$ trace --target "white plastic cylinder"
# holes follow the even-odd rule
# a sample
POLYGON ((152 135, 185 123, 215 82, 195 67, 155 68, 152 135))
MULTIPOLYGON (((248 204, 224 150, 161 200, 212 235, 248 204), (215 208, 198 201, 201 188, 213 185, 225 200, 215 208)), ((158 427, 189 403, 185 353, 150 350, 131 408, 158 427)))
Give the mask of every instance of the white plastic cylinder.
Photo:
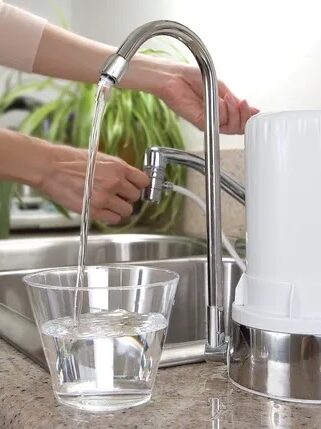
POLYGON ((246 175, 247 270, 237 288, 235 302, 233 306, 233 319, 239 323, 257 328, 281 332, 296 333, 321 334, 321 148, 321 111, 291 111, 256 115, 247 123, 245 143, 246 175))

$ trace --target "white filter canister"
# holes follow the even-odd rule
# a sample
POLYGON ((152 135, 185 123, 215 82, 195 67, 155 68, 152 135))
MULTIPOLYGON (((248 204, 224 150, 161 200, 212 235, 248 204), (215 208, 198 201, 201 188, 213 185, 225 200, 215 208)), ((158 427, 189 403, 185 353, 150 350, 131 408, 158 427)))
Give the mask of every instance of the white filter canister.
POLYGON ((284 112, 259 114, 251 118, 247 123, 245 137, 247 254, 247 269, 237 287, 232 316, 236 322, 256 328, 280 332, 304 334, 321 334, 321 147, 321 111, 290 111, 284 112))

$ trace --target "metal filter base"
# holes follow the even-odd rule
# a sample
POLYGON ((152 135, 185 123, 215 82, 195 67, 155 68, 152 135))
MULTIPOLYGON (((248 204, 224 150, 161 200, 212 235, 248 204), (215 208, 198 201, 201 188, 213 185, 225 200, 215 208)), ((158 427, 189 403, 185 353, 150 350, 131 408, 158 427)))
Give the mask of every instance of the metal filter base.
POLYGON ((232 321, 232 332, 229 356, 228 360, 229 376, 233 384, 242 389, 263 396, 279 400, 317 404, 321 404, 321 336, 283 333, 269 331, 248 327, 232 321))

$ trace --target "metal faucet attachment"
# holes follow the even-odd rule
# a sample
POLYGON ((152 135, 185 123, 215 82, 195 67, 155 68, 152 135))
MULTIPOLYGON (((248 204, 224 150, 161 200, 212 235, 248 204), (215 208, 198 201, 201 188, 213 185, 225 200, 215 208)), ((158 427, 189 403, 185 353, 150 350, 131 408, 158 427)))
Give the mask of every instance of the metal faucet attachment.
MULTIPOLYGON (((204 141, 205 151, 206 201, 207 243, 208 271, 207 316, 207 344, 206 351, 208 355, 215 356, 217 350, 228 349, 224 334, 223 306, 224 300, 221 240, 221 215, 220 192, 220 162, 219 131, 217 78, 213 62, 209 53, 205 46, 198 36, 186 27, 176 22, 160 20, 145 24, 133 31, 128 37, 115 54, 108 59, 102 71, 102 75, 107 76, 118 84, 126 71, 130 60, 144 42, 155 36, 162 35, 171 36, 179 40, 188 47, 194 56, 200 68, 203 82, 205 115, 205 137, 204 141)), ((154 187, 152 198, 159 198, 159 185, 161 178, 156 174, 152 179, 154 187)), ((172 152, 172 162, 182 161, 183 157, 177 156, 172 152)), ((149 155, 158 157, 160 153, 156 151, 149 155)))
MULTIPOLYGON (((151 147, 146 150, 144 161, 144 170, 148 175, 150 179, 150 184, 143 192, 143 198, 145 201, 160 202, 162 193, 166 167, 168 163, 179 164, 193 169, 206 176, 205 159, 195 154, 187 152, 182 150, 165 147, 151 147)), ((243 205, 245 205, 245 188, 222 170, 220 173, 220 185, 222 189, 236 200, 243 205)))

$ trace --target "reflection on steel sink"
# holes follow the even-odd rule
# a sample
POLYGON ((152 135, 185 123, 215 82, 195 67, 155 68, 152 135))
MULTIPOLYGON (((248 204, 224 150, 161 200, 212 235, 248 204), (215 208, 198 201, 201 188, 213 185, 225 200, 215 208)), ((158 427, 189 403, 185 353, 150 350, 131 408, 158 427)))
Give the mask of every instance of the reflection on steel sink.
MULTIPOLYGON (((181 274, 167 336, 166 345, 162 358, 161 365, 170 365, 202 360, 206 335, 205 317, 206 313, 205 299, 206 289, 206 246, 203 241, 184 237, 134 234, 124 235, 102 235, 89 237, 87 265, 96 265, 109 263, 122 262, 167 268, 181 274)), ((25 287, 22 282, 22 277, 26 274, 43 268, 75 265, 77 261, 79 238, 75 236, 53 238, 15 239, 0 241, 0 335, 41 364, 45 363, 39 336, 35 324, 25 287)), ((224 259, 225 282, 230 284, 234 291, 241 272, 231 259, 224 259)))

